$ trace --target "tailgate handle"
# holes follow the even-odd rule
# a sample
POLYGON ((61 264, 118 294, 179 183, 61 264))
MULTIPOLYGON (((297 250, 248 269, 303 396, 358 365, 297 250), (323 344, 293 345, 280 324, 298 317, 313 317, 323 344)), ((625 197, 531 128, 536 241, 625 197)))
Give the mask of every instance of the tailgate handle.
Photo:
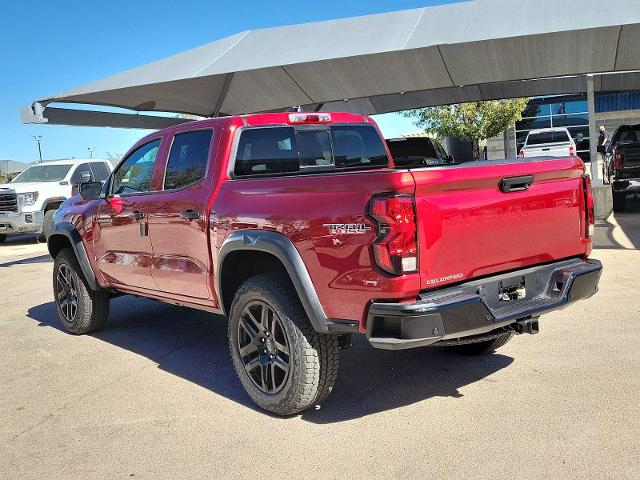
POLYGON ((505 193, 528 190, 532 184, 534 179, 532 175, 522 176, 517 177, 503 178, 500 183, 500 190, 505 193))

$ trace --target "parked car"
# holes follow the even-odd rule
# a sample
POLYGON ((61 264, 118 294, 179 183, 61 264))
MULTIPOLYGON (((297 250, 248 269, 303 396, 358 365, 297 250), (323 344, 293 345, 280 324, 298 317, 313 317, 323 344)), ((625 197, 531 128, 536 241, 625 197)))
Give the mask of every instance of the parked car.
POLYGON ((576 155, 576 145, 572 137, 566 128, 547 128, 543 129, 531 130, 527 136, 524 144, 519 153, 520 157, 528 158, 535 157, 572 157, 576 155))
POLYGON ((426 137, 411 137, 407 138, 402 137, 387 139, 386 142, 395 166, 417 168, 421 166, 433 166, 450 164, 454 162, 453 156, 449 155, 438 140, 426 137))
POLYGON ((187 123, 153 133, 136 143, 106 182, 81 184, 80 195, 65 201, 57 211, 47 247, 54 261, 53 284, 58 315, 64 328, 77 335, 99 329, 107 319, 112 295, 130 294, 227 315, 231 357, 240 382, 256 404, 275 414, 291 415, 321 403, 335 387, 340 347, 349 347, 352 334, 364 334, 373 347, 392 350, 438 345, 466 354, 491 353, 516 334, 538 332, 538 316, 595 294, 601 271, 601 262, 587 258, 591 252, 594 216, 590 183, 580 158, 462 164, 449 168, 409 168, 395 165, 373 119, 350 113, 274 113, 224 117, 187 123))
POLYGON ((634 125, 622 125, 616 129, 605 151, 604 172, 605 181, 612 184, 613 204, 614 211, 621 212, 626 209, 626 197, 631 194, 640 192, 640 124, 634 125))
POLYGON ((77 187, 81 183, 106 180, 112 169, 111 164, 105 160, 62 160, 42 163, 30 166, 8 184, 0 184, 0 243, 5 241, 8 235, 24 233, 37 233, 44 239, 51 229, 53 222, 53 214, 63 201, 77 193, 77 187))

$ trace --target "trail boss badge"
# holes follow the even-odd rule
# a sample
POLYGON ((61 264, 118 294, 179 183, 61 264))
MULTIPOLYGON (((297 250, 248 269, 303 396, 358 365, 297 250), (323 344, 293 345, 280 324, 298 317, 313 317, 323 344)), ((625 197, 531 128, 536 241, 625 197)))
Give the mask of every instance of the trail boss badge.
POLYGON ((367 225, 359 223, 355 223, 353 224, 323 224, 323 227, 329 229, 331 234, 364 234, 369 231, 371 231, 371 227, 367 225))

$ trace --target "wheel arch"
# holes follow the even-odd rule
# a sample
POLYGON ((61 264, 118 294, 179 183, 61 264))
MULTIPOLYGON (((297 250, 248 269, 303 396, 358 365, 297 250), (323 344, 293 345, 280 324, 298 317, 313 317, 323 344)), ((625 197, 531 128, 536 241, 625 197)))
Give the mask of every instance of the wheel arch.
POLYGON ((42 210, 44 212, 54 209, 54 205, 56 210, 66 199, 65 197, 55 197, 57 198, 52 198, 48 199, 43 203, 42 210))
POLYGON ((216 286, 221 308, 224 314, 229 314, 230 304, 240 283, 251 276, 278 268, 288 276, 314 329, 320 333, 332 333, 347 326, 352 329, 355 322, 345 323, 327 318, 316 292, 308 271, 299 253, 291 241, 285 236, 276 232, 248 230, 234 232, 227 237, 222 246, 219 254, 216 275, 216 286), (261 268, 270 268, 271 270, 261 270, 261 268))
POLYGON ((90 288, 95 291, 102 290, 97 281, 94 273, 91 267, 86 250, 82 242, 82 238, 75 226, 67 222, 55 223, 51 232, 47 238, 47 246, 50 256, 55 259, 63 248, 72 248, 80 266, 83 274, 90 288))

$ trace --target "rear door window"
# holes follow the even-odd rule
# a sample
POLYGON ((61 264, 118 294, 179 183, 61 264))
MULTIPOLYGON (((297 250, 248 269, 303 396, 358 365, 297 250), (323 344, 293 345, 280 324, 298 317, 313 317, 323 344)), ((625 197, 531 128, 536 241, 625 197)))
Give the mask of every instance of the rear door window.
POLYGON ((246 129, 241 133, 237 150, 234 171, 236 176, 276 175, 354 169, 363 169, 388 166, 388 159, 386 149, 376 130, 370 125, 346 125, 326 127, 258 127, 246 129))
POLYGON ((96 162, 90 164, 91 169, 94 177, 94 181, 98 181, 103 182, 109 177, 110 173, 108 166, 103 162, 96 162))
POLYGON ((164 189, 169 190, 183 188, 199 181, 205 177, 209 155, 209 150, 213 134, 212 130, 208 129, 176 134, 173 141, 170 152, 165 174, 164 189))
POLYGON ((567 132, 561 131, 551 131, 547 132, 530 133, 526 141, 526 145, 537 145, 553 143, 568 143, 570 140, 567 132))

